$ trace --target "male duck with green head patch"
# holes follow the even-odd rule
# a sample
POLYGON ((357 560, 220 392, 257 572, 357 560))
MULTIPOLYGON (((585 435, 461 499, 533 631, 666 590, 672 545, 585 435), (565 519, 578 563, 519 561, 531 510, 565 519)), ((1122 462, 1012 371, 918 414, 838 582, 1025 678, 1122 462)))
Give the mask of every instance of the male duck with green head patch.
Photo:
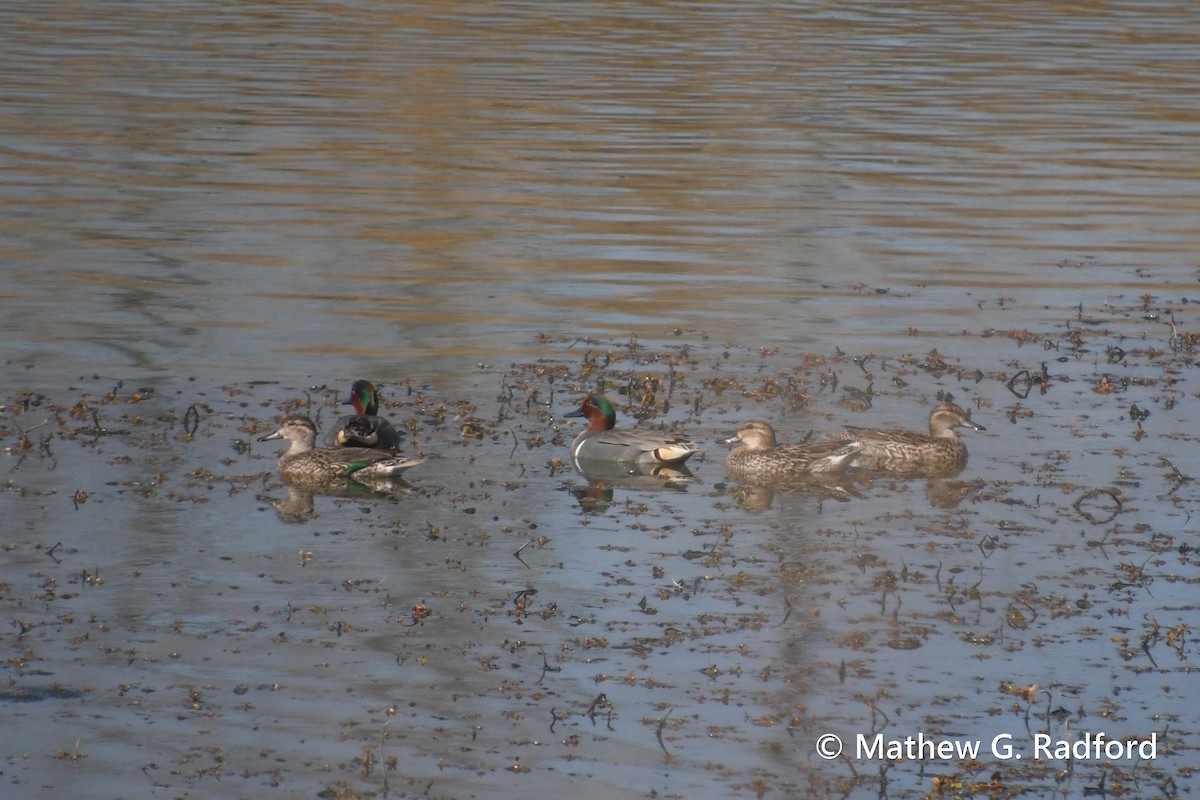
POLYGON ((352 386, 350 399, 343 403, 354 405, 355 415, 341 417, 331 438, 331 444, 347 447, 357 447, 391 451, 400 448, 400 435, 387 419, 378 415, 380 396, 374 385, 368 380, 356 380, 352 386))
POLYGON ((578 410, 567 413, 565 417, 585 417, 589 423, 574 439, 570 450, 577 468, 588 462, 650 467, 669 465, 681 465, 700 449, 696 443, 683 434, 639 429, 615 429, 616 413, 611 403, 602 395, 592 395, 583 400, 578 410))

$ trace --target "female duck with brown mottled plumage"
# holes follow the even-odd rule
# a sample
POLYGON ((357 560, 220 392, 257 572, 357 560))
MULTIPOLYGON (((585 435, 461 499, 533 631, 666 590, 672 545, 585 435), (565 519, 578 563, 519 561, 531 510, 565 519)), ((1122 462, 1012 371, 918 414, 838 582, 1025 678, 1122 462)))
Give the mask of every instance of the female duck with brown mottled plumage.
POLYGON ((735 436, 724 441, 738 444, 726 458, 727 471, 736 476, 751 479, 775 479, 842 471, 863 446, 855 440, 829 442, 777 444, 775 431, 769 423, 755 420, 741 424, 735 436))
POLYGON ((929 435, 897 429, 876 429, 847 426, 845 431, 831 436, 837 441, 858 441, 863 445, 850 462, 853 467, 887 472, 940 473, 961 470, 967 460, 967 447, 956 432, 955 428, 968 428, 983 432, 984 427, 973 422, 965 410, 953 403, 941 403, 932 410, 929 417, 929 435))

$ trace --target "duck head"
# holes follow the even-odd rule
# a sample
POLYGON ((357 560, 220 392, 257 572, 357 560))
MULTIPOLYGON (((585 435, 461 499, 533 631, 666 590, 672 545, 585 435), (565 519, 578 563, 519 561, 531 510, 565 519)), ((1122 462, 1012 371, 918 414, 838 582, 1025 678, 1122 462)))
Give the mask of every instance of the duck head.
POLYGON ((311 448, 315 442, 316 436, 316 427, 312 420, 306 415, 290 415, 283 419, 278 429, 273 433, 257 438, 261 442, 282 439, 289 441, 294 445, 306 446, 311 448))
POLYGON ((777 445, 776 435, 771 425, 765 422, 756 420, 746 422, 739 427, 735 435, 722 441, 726 444, 739 444, 754 450, 761 450, 773 448, 777 445))
POLYGON ((350 399, 342 404, 352 404, 356 414, 360 416, 366 415, 373 416, 377 415, 381 397, 371 381, 359 379, 352 384, 350 399))
POLYGON ((604 397, 600 395, 593 395, 584 399, 577 410, 564 414, 565 417, 585 417, 588 421, 588 429, 598 431, 610 430, 615 426, 616 418, 616 413, 610 402, 604 397))
POLYGON ((972 422, 967 412, 955 403, 940 403, 931 412, 929 420, 930 435, 937 437, 954 436, 953 432, 954 428, 968 428, 978 431, 987 430, 982 426, 972 422))

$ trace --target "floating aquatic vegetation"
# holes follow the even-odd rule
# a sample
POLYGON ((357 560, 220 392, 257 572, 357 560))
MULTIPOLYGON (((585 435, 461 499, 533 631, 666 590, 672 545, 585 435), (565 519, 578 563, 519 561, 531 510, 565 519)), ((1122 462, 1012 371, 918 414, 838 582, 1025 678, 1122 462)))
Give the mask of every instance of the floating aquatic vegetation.
MULTIPOLYGON (((104 377, 65 392, 22 388, 0 410, 11 499, 23 509, 18 531, 6 544, 0 598, 13 625, 3 657, 17 690, 49 685, 37 671, 64 664, 97 677, 68 683, 82 693, 30 705, 107 703, 104 714, 78 724, 93 737, 113 719, 152 720, 174 740, 154 744, 157 779, 178 789, 216 776, 243 794, 255 779, 311 787, 315 762, 323 790, 367 796, 399 781, 465 795, 513 773, 549 780, 568 771, 602 774, 624 750, 688 780, 699 774, 725 791, 837 796, 858 792, 916 798, 935 790, 1028 795, 1056 785, 1064 766, 1043 759, 823 760, 814 749, 821 734, 904 736, 917 731, 986 740, 1005 732, 1030 756, 1033 737, 1088 727, 1138 737, 1169 713, 1195 663, 1190 591, 1200 578, 1200 556, 1187 535, 1197 496, 1186 375, 1196 348, 1184 314, 1147 319, 1142 297, 1013 334, 898 339, 896 352, 793 352, 778 344, 716 342, 686 330, 612 340, 539 337, 536 360, 480 369, 469 392, 407 382, 387 399, 417 449, 436 455, 411 491, 293 496, 272 475, 274 457, 251 441, 288 408, 335 416, 335 392, 273 383, 141 392, 104 377), (829 489, 750 492, 727 479, 718 447, 686 477, 590 482, 563 464, 568 439, 556 411, 599 387, 610 388, 631 425, 679 427, 714 440, 744 416, 769 418, 795 440, 808 430, 904 424, 945 396, 970 407, 990 432, 974 440, 965 471, 949 480, 878 476, 829 489), (99 534, 111 557, 90 547, 79 526, 99 534), (244 733, 269 714, 274 734, 244 733)), ((1193 784, 1183 765, 1200 747, 1194 731, 1175 721, 1168 732, 1181 761, 1074 763, 1066 795, 1101 786, 1193 784)))

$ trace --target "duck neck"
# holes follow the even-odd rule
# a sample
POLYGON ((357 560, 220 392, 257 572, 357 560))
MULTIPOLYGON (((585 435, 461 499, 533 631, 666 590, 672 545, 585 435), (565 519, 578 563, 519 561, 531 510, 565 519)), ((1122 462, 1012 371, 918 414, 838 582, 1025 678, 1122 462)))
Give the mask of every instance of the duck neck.
POLYGON ((314 446, 313 442, 309 440, 299 439, 294 439, 290 441, 290 447, 283 455, 289 457, 296 457, 312 450, 314 446))

